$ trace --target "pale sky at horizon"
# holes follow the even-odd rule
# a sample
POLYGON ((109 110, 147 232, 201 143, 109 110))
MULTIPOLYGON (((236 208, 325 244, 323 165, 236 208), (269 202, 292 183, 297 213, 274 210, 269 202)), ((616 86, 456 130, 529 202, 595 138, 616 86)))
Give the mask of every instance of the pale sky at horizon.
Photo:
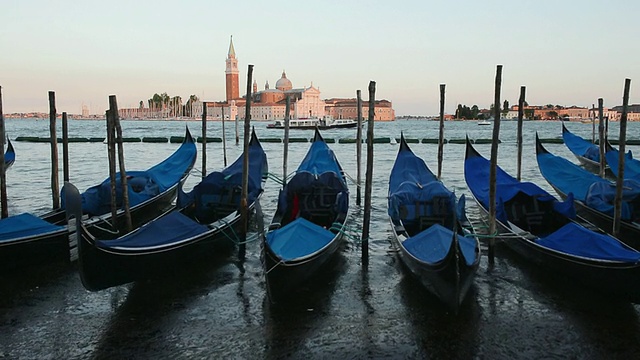
POLYGON ((108 95, 117 94, 119 108, 134 107, 158 93, 181 96, 184 102, 192 93, 206 100, 225 100, 225 62, 231 34, 239 62, 241 95, 245 92, 247 65, 254 64, 253 76, 262 90, 266 81, 273 87, 284 69, 295 88, 312 84, 320 89, 322 98, 353 97, 359 88, 367 100, 369 80, 376 80, 376 99, 392 100, 396 115, 436 115, 439 111, 439 84, 446 83, 446 113, 452 113, 458 103, 488 108, 493 101, 496 65, 503 65, 502 99, 516 105, 522 84, 527 87, 527 102, 538 105, 551 104, 589 106, 602 96, 606 107, 621 105, 625 78, 631 78, 630 104, 640 102, 635 82, 640 81, 640 48, 634 44, 639 34, 640 2, 628 0, 446 1, 325 1, 316 3, 274 0, 233 2, 194 1, 86 1, 4 0, 0 14, 0 78, 4 113, 35 111, 48 112, 48 90, 56 91, 57 112, 80 113, 82 104, 90 106, 91 114, 103 114, 108 107, 108 95))

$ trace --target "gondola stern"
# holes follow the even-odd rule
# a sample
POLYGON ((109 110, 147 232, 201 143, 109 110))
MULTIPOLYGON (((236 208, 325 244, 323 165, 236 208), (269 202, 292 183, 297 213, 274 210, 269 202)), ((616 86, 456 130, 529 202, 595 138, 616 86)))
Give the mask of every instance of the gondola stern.
POLYGON ((408 145, 404 136, 403 132, 401 132, 401 134, 399 152, 406 151, 411 151, 410 147, 408 145))
POLYGON ((185 126, 185 137, 183 142, 186 143, 194 143, 194 138, 193 140, 192 134, 191 134, 189 129, 188 126, 185 126))

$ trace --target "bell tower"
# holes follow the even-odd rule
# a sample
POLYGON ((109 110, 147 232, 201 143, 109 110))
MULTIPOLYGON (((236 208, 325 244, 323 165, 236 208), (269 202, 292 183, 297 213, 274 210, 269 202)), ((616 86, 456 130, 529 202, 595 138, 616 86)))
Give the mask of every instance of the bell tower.
POLYGON ((226 68, 225 72, 226 76, 226 101, 229 102, 232 100, 239 99, 239 84, 238 75, 239 77, 238 65, 232 39, 232 35, 229 48, 228 55, 226 62, 226 68))

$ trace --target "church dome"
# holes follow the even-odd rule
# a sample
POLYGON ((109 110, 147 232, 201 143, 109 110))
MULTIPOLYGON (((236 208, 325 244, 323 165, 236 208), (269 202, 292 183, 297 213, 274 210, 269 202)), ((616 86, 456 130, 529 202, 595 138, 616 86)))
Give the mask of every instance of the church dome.
POLYGON ((292 89, 292 84, 290 80, 286 78, 286 74, 283 70, 282 76, 276 83, 276 89, 283 91, 287 91, 292 89))

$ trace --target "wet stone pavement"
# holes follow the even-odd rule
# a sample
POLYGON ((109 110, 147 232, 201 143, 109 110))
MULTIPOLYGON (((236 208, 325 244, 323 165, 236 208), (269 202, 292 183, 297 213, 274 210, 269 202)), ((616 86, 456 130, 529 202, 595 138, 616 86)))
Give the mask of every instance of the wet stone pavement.
POLYGON ((293 293, 285 303, 270 304, 266 296, 259 241, 248 243, 243 262, 239 259, 237 249, 230 254, 207 254, 206 261, 194 261, 189 268, 167 269, 166 276, 93 293, 83 288, 74 265, 52 264, 5 272, 0 279, 0 359, 103 359, 152 358, 299 359, 324 358, 328 359, 405 358, 438 359, 538 359, 542 358, 611 359, 640 358, 640 325, 636 305, 593 292, 523 261, 503 246, 498 246, 495 264, 490 266, 485 255, 470 294, 457 315, 451 313, 419 285, 399 263, 387 238, 371 242, 368 267, 362 266, 360 245, 350 240, 311 285, 293 293))

